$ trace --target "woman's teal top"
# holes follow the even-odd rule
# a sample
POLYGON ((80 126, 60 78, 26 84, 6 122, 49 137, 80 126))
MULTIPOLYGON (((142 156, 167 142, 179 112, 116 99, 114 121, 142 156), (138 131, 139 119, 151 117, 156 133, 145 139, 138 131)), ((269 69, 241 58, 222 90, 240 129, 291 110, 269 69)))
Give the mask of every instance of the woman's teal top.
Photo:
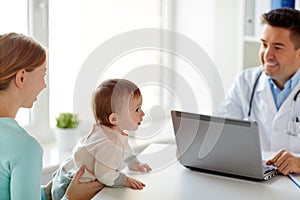
POLYGON ((30 200, 36 200, 41 199, 41 192, 40 185, 42 170, 42 162, 43 150, 39 142, 20 126, 18 124, 16 120, 11 118, 0 118, 0 200, 19 200, 23 199, 30 200))

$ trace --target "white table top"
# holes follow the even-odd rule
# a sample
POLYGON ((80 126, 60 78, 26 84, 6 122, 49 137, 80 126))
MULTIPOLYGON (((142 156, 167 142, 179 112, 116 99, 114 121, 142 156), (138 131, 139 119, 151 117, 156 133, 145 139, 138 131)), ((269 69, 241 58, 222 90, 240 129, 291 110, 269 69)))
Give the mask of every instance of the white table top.
POLYGON ((72 155, 72 149, 64 150, 59 149, 55 142, 51 142, 44 145, 43 146, 44 151, 43 160, 43 173, 46 173, 51 172, 51 173, 58 168, 59 164, 72 155))
POLYGON ((141 199, 145 200, 162 199, 178 200, 209 199, 228 199, 232 200, 237 199, 252 199, 267 199, 265 200, 273 199, 300 199, 300 190, 292 182, 288 177, 279 175, 268 181, 251 181, 228 177, 193 171, 182 166, 176 159, 176 147, 172 144, 167 145, 163 144, 151 144, 139 157, 140 161, 148 163, 154 171, 143 174, 139 173, 125 172, 130 176, 138 179, 147 185, 143 190, 134 190, 130 188, 112 188, 106 187, 95 196, 92 200, 110 200, 121 199, 130 200, 141 199))

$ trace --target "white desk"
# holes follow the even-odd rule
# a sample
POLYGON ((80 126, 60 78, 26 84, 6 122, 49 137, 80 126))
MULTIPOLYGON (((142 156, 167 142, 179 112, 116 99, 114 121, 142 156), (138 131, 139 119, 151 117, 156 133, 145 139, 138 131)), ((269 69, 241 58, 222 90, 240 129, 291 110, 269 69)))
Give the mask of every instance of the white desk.
POLYGON ((44 151, 43 160, 43 168, 41 184, 43 185, 48 183, 52 178, 52 173, 58 168, 59 164, 69 157, 72 153, 72 150, 60 150, 57 146, 55 142, 50 142, 52 143, 44 144, 43 147, 44 151))
POLYGON ((239 179, 193 171, 182 166, 179 162, 175 160, 176 154, 176 150, 175 145, 151 144, 139 157, 140 160, 151 165, 153 171, 147 174, 127 173, 129 176, 137 178, 146 184, 146 187, 142 190, 135 190, 128 188, 105 188, 96 195, 92 200, 133 200, 138 199, 147 200, 160 199, 169 200, 220 199, 238 200, 245 199, 253 200, 296 199, 300 199, 300 191, 287 177, 279 175, 268 181, 258 182, 239 179))

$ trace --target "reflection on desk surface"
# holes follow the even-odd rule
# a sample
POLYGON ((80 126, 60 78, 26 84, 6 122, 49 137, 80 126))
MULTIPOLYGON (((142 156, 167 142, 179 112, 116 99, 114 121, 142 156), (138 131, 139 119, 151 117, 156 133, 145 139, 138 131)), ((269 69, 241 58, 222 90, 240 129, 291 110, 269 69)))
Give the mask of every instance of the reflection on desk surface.
POLYGON ((176 146, 173 144, 152 144, 148 147, 147 147, 139 157, 140 161, 148 163, 153 168, 152 172, 146 174, 126 172, 129 176, 137 178, 146 184, 146 187, 140 191, 127 188, 106 188, 99 192, 93 199, 96 200, 110 200, 119 199, 130 200, 141 199, 145 200, 162 199, 178 200, 219 199, 228 199, 232 200, 237 199, 267 199, 265 200, 273 199, 299 199, 300 197, 299 189, 285 176, 279 175, 268 181, 259 182, 239 179, 223 176, 199 172, 188 169, 182 166, 176 159, 176 146))

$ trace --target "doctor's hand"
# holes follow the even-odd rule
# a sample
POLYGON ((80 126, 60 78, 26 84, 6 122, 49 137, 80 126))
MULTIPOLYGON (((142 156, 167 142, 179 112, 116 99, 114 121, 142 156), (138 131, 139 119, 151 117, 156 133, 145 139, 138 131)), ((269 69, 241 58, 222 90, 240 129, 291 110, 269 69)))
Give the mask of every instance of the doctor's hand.
POLYGON ((77 172, 73 179, 72 180, 66 192, 65 197, 70 200, 89 200, 93 198, 97 193, 105 187, 106 186, 98 181, 86 182, 85 183, 81 182, 80 183, 80 178, 83 174, 85 170, 85 167, 82 166, 77 172))
POLYGON ((285 150, 281 150, 271 159, 266 161, 266 164, 269 165, 275 165, 273 166, 277 167, 278 171, 284 175, 287 175, 291 173, 295 173, 300 174, 300 158, 298 158, 293 155, 285 150))

